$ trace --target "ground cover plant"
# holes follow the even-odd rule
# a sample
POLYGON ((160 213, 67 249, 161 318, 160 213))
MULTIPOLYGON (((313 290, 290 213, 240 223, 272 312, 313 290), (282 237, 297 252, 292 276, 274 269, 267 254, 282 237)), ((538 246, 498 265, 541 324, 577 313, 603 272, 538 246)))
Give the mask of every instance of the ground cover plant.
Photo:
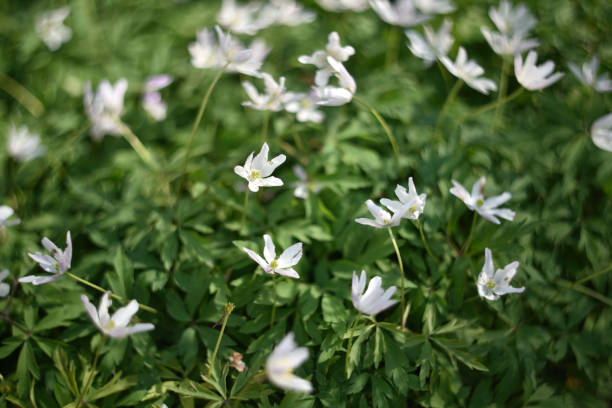
POLYGON ((0 6, 0 289, 0 407, 491 407, 607 407, 612 396, 612 308, 610 277, 612 270, 612 80, 612 5, 608 2, 422 0, 76 1, 3 2, 0 6))

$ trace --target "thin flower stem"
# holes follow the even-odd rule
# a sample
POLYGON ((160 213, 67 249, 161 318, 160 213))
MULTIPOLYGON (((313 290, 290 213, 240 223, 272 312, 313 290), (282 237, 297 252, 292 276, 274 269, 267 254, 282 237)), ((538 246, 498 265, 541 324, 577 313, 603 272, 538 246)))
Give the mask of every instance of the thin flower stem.
POLYGON ((441 73, 441 75, 445 83, 447 91, 450 87, 450 77, 448 73, 439 59, 436 59, 436 62, 439 69, 441 73))
POLYGON ((210 377, 213 369, 217 353, 219 349, 220 345, 229 316, 234 308, 234 304, 228 302, 225 306, 225 314, 223 318, 223 321, 221 329, 211 358, 211 362, 209 366, 208 375, 210 377))
POLYGON ((442 120, 445 116, 449 107, 463 85, 464 81, 459 78, 453 87, 448 94, 446 99, 442 107, 435 125, 433 136, 434 141, 437 141, 439 136, 439 131, 442 120))
POLYGON ((247 188, 245 192, 244 206, 241 223, 242 228, 245 228, 246 226, 246 217, 248 204, 249 192, 248 185, 247 188))
POLYGON ((429 246, 425 237, 423 229, 419 219, 416 219, 417 226, 420 234, 420 236, 426 250, 430 257, 434 260, 437 265, 439 265, 439 261, 435 255, 432 252, 429 246))
POLYGON ((500 79, 498 96, 497 103, 493 120, 492 125, 492 130, 494 130, 498 121, 499 117, 502 113, 503 103, 499 103, 506 97, 508 80, 508 71, 510 66, 508 61, 505 57, 503 58, 502 69, 500 79))
POLYGON ((99 343, 96 349, 92 370, 85 385, 85 386, 81 392, 75 408, 80 408, 84 397, 92 384, 95 377, 95 372, 97 367, 99 356, 105 340, 105 336, 103 336, 99 343))
MULTIPOLYGON (((102 293, 109 292, 109 291, 84 279, 77 276, 69 272, 65 272, 65 276, 66 275, 77 281, 98 291, 102 293)), ((144 310, 154 313, 157 313, 157 310, 153 308, 143 304, 139 303, 139 307, 144 310)), ((127 302, 127 300, 122 297, 110 292, 111 297, 116 299, 122 302, 127 302)))
POLYGON ((350 333, 345 362, 345 374, 348 381, 349 362, 352 346, 354 334, 355 329, 362 314, 360 311, 352 323, 350 333))
POLYGON ((371 106, 366 102, 360 98, 353 94, 353 99, 354 99, 368 109, 371 113, 377 120, 385 132, 389 140, 395 154, 399 161, 399 151, 396 140, 391 131, 388 125, 382 116, 371 106))
POLYGON ((132 131, 128 126, 121 122, 120 121, 119 125, 121 129, 121 133, 131 146, 134 149, 141 159, 153 169, 157 169, 158 165, 149 151, 142 143, 136 135, 132 131))
POLYGON ((475 229, 477 218, 478 215, 476 211, 474 211, 473 219, 468 237, 463 247, 460 252, 462 253, 460 254, 466 254, 472 242, 473 236, 475 229))
POLYGON ((38 117, 44 113, 44 106, 39 99, 18 82, 12 78, 0 72, 0 88, 10 95, 29 111, 33 116, 38 117))
POLYGON ((270 328, 272 328, 274 324, 275 320, 275 316, 277 300, 276 285, 276 275, 274 272, 273 275, 272 281, 273 287, 273 306, 271 316, 270 324, 270 328))
POLYGON ((192 129, 188 142, 182 168, 180 173, 180 177, 179 186, 176 193, 180 193, 182 186, 183 175, 185 174, 190 156, 194 137, 208 103, 210 97, 214 88, 224 72, 227 68, 227 64, 220 69, 205 93, 195 120, 192 129))
POLYGON ((480 114, 496 107, 496 106, 505 104, 521 95, 524 90, 525 89, 521 87, 516 90, 510 95, 500 100, 486 104, 478 108, 463 116, 459 121, 459 124, 470 118, 476 116, 480 114))
MULTIPOLYGON (((388 231, 394 247, 400 269, 401 277, 401 310, 403 314, 405 307, 405 284, 404 269, 402 260, 400 252, 396 241, 393 233, 391 227, 387 227, 388 231)), ((402 331, 405 327, 405 322, 403 318, 401 323, 402 331)))
POLYGON ((263 142, 267 142, 268 130, 270 114, 270 111, 265 111, 264 118, 264 120, 262 130, 262 136, 263 142))

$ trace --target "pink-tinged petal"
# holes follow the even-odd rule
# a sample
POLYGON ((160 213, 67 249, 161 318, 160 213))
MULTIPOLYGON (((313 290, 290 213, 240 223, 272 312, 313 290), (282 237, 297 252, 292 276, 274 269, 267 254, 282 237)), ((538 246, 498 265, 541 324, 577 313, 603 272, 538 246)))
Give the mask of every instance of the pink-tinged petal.
POLYGON ((277 274, 293 278, 298 279, 300 278, 299 274, 292 268, 277 268, 275 271, 277 274))
POLYGON ((46 237, 44 237, 41 242, 44 248, 54 256, 57 254, 61 253, 61 250, 51 241, 46 237))
POLYGON ((269 273, 270 269, 271 269, 268 263, 259 255, 253 251, 247 248, 242 247, 242 250, 247 253, 248 256, 252 259, 267 273, 269 273))
POLYGON ((97 311, 95 307, 89 300, 86 295, 81 295, 81 300, 86 310, 94 324, 99 328, 101 327, 101 326, 97 311))

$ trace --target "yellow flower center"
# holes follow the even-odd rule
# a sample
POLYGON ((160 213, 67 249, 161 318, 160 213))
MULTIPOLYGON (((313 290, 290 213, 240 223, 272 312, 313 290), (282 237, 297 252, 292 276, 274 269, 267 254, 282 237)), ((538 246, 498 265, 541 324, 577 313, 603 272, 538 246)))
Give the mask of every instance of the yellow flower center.
POLYGON ((250 178, 252 179, 256 179, 261 177, 261 176, 260 172, 256 170, 252 170, 251 173, 250 178))
POLYGON ((415 206, 411 206, 408 211, 411 214, 415 213, 417 209, 416 208, 415 206))
POLYGON ((481 207, 484 203, 485 202, 481 199, 479 199, 476 201, 476 205, 479 207, 481 207))
POLYGON ((275 269, 276 268, 278 267, 278 264, 276 260, 273 260, 270 264, 271 268, 275 269))
POLYGON ((112 330, 115 326, 115 322, 112 320, 110 320, 105 327, 105 330, 112 330))
POLYGON ((492 290, 493 289, 496 287, 496 283, 493 281, 489 280, 487 283, 487 287, 492 290))

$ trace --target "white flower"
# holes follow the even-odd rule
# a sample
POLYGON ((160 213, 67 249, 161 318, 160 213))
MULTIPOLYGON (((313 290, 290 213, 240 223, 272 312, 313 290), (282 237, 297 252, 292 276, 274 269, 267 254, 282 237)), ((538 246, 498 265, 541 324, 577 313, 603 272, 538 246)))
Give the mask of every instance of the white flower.
POLYGON ((70 6, 65 6, 45 13, 36 21, 36 33, 42 38, 49 50, 54 51, 60 48, 61 45, 71 39, 72 33, 71 29, 63 24, 64 21, 70 13, 70 6))
POLYGON ((367 200, 366 205, 368 209, 374 218, 374 219, 363 218, 359 218, 355 220, 358 223, 376 228, 386 228, 391 227, 398 226, 405 211, 404 209, 394 212, 393 217, 391 214, 375 204, 372 200, 367 200))
POLYGON ((128 82, 125 78, 121 78, 112 86, 108 80, 104 80, 99 84, 96 94, 92 93, 91 83, 87 81, 84 88, 84 102, 86 113, 92 123, 91 131, 91 135, 94 140, 99 140, 106 134, 117 136, 121 135, 122 131, 122 126, 120 117, 123 112, 124 104, 124 96, 128 86, 128 82))
POLYGON ((329 11, 338 12, 347 11, 362 12, 368 8, 368 0, 316 0, 319 5, 323 8, 329 11))
POLYGON ((233 169, 238 176, 245 178, 248 182, 248 186, 249 190, 256 192, 262 187, 280 186, 284 184, 281 179, 271 176, 272 172, 285 161, 286 157, 283 153, 268 161, 269 146, 264 143, 258 155, 253 158, 254 151, 247 158, 244 166, 237 166, 233 169))
POLYGON ((217 22, 229 31, 239 34, 255 35, 262 27, 256 16, 259 12, 261 8, 260 4, 256 3, 248 3, 245 5, 237 5, 235 0, 223 0, 221 8, 217 16, 217 22))
POLYGON ((190 44, 188 48, 191 56, 191 63, 194 67, 203 69, 212 68, 219 68, 223 66, 222 56, 215 38, 215 34, 211 29, 203 28, 196 33, 196 42, 190 44))
POLYGON ((396 201, 385 198, 380 200, 381 204, 392 210, 394 213, 404 213, 403 218, 406 218, 416 220, 423 212, 425 207, 427 194, 418 195, 411 176, 408 181, 409 189, 407 192, 405 187, 398 185, 395 190, 395 193, 399 200, 400 201, 396 201))
POLYGON ((414 0, 415 5, 417 9, 426 14, 432 15, 433 14, 445 14, 453 12, 455 9, 455 7, 451 0, 414 0))
POLYGON ((518 288, 510 286, 510 282, 514 276, 519 265, 519 262, 515 261, 507 265, 502 269, 495 270, 490 249, 485 247, 485 262, 482 270, 478 278, 477 284, 478 292, 480 296, 493 301, 499 299, 500 296, 510 293, 522 293, 525 289, 524 287, 518 288))
POLYGON ((524 4, 520 4, 515 7, 508 1, 502 0, 498 8, 491 7, 489 10, 489 16, 501 33, 511 37, 516 34, 525 35, 536 25, 537 21, 529 11, 524 4))
POLYGON ((314 183, 310 181, 306 172, 303 167, 298 165, 294 165, 292 169, 296 176, 300 181, 292 184, 296 187, 294 192, 294 196, 303 199, 307 199, 309 195, 309 191, 312 190, 315 194, 319 192, 322 188, 321 184, 314 183))
POLYGON ((41 156, 45 154, 45 148, 40 145, 40 136, 37 134, 30 133, 28 127, 24 125, 17 129, 13 124, 9 130, 7 151, 13 159, 25 162, 41 156))
POLYGON ((146 81, 144 87, 144 92, 142 96, 142 101, 143 107, 151 117, 158 121, 165 119, 167 112, 167 105, 163 100, 159 91, 171 84, 173 80, 172 76, 164 74, 149 77, 146 81))
POLYGON ((112 302, 110 298, 110 292, 105 292, 102 297, 98 309, 89 301, 86 295, 81 295, 81 299, 91 319, 104 335, 114 338, 121 338, 136 333, 153 330, 156 327, 150 323, 139 323, 128 327, 131 317, 138 311, 139 307, 137 300, 131 300, 127 306, 119 308, 110 318, 108 310, 112 302))
POLYGON ((532 91, 542 89, 549 86, 563 77, 564 73, 559 72, 549 75, 553 72, 555 64, 551 61, 546 62, 540 66, 536 66, 537 54, 535 51, 530 51, 527 56, 524 63, 520 54, 516 54, 514 61, 514 68, 517 81, 525 88, 532 91))
POLYGON ((46 237, 42 238, 42 244, 49 253, 49 255, 38 252, 32 254, 28 252, 28 256, 38 263, 41 268, 45 271, 52 274, 51 276, 41 276, 31 275, 20 278, 18 282, 25 283, 31 283, 35 285, 39 285, 52 282, 60 278, 63 274, 69 270, 71 266, 72 252, 73 251, 70 231, 68 231, 66 238, 66 250, 59 249, 55 244, 46 237))
POLYGON ((612 92, 612 80, 609 78, 607 72, 598 77, 597 75, 600 63, 597 57, 594 55, 590 62, 585 62, 580 69, 574 62, 567 63, 570 69, 580 82, 588 86, 601 93, 612 92))
POLYGON ((328 56, 340 63, 347 61, 355 52, 355 49, 351 46, 341 46, 339 36, 337 32, 331 32, 328 37, 328 42, 325 50, 316 50, 311 56, 303 55, 298 58, 298 61, 303 64, 314 64, 318 69, 315 78, 315 84, 320 87, 327 85, 330 76, 334 74, 336 70, 334 68, 328 61, 328 56))
POLYGON ((489 30, 487 27, 481 27, 481 31, 486 40, 497 55, 513 55, 524 52, 538 46, 539 42, 534 39, 524 38, 523 34, 516 33, 513 35, 504 34, 489 30))
POLYGON ((5 270, 0 271, 0 298, 2 297, 6 297, 10 292, 10 285, 7 283, 3 282, 8 276, 9 275, 9 271, 7 269, 3 269, 5 270))
POLYGON ((18 224, 22 221, 18 218, 15 218, 11 220, 8 219, 14 214, 14 210, 10 207, 5 205, 1 205, 0 208, 0 229, 4 228, 5 227, 13 226, 18 224))
POLYGON ((298 263, 302 256, 302 243, 299 242, 289 247, 277 258, 276 255, 275 246, 270 236, 266 234, 263 237, 265 242, 264 251, 264 258, 248 248, 243 247, 242 249, 263 269, 265 273, 271 274, 275 273, 281 275, 293 278, 299 279, 299 275, 292 267, 298 263))
POLYGON ((360 312, 369 315, 375 315, 384 310, 398 303, 390 300, 397 288, 393 285, 386 290, 381 287, 382 283, 381 277, 376 276, 370 280, 367 290, 366 290, 366 272, 363 270, 359 278, 355 272, 353 272, 351 292, 352 300, 354 307, 360 312))
POLYGON ((296 26, 314 21, 316 16, 313 12, 304 9, 302 5, 293 0, 269 0, 271 1, 262 8, 258 20, 260 26, 281 25, 296 26))
POLYGON ((285 336, 275 348, 266 361, 266 373, 270 382, 282 389, 290 391, 308 393, 312 392, 312 384, 308 381, 297 376, 292 372, 308 358, 309 354, 307 347, 297 347, 294 338, 294 334, 291 332, 285 336))
POLYGON ((463 80, 470 87, 484 94, 488 94, 491 90, 496 92, 497 86, 493 81, 489 79, 481 77, 485 70, 473 60, 468 60, 467 53, 463 47, 459 47, 458 54, 455 62, 452 62, 447 56, 441 57, 441 61, 445 66, 454 76, 463 80))
POLYGON ((594 122, 591 128, 591 136, 594 144, 600 148, 608 151, 612 152, 612 112, 600 118, 594 122))
POLYGON ((296 93, 288 92, 286 95, 285 109, 289 112, 296 113, 296 117, 299 122, 308 122, 321 123, 324 118, 323 112, 317 110, 317 101, 319 100, 314 92, 306 93, 296 93))
POLYGON ((372 9, 378 14, 381 19, 389 24, 405 27, 415 26, 431 18, 425 14, 421 14, 415 7, 414 0, 397 0, 393 6, 389 0, 369 0, 372 9))
POLYGON ((425 66, 429 66, 439 58, 447 55, 454 41, 451 34, 452 22, 450 19, 445 19, 438 32, 436 32, 428 25, 424 25, 425 37, 415 30, 409 30, 404 32, 410 41, 408 47, 415 56, 424 60, 425 66))
POLYGON ((251 101, 243 102, 242 105, 258 110, 279 111, 283 109, 284 100, 286 99, 285 78, 281 77, 278 84, 269 73, 261 73, 261 76, 264 81, 265 87, 265 94, 259 94, 257 90, 250 82, 246 81, 242 82, 242 85, 251 101))
POLYGON ((501 223, 497 217, 512 221, 515 216, 515 212, 506 208, 502 208, 498 209, 497 207, 511 199, 511 193, 505 192, 500 195, 486 199, 483 194, 484 186, 486 180, 483 175, 473 186, 471 195, 458 181, 452 180, 454 186, 450 190, 451 193, 463 201, 470 210, 475 211, 487 220, 499 225, 501 223))
POLYGON ((343 105, 351 101, 356 90, 356 82, 346 69, 343 64, 331 57, 327 57, 327 60, 332 69, 334 74, 338 79, 340 87, 325 85, 325 86, 317 84, 317 86, 313 87, 314 94, 316 95, 318 105, 333 106, 338 106, 343 105))

